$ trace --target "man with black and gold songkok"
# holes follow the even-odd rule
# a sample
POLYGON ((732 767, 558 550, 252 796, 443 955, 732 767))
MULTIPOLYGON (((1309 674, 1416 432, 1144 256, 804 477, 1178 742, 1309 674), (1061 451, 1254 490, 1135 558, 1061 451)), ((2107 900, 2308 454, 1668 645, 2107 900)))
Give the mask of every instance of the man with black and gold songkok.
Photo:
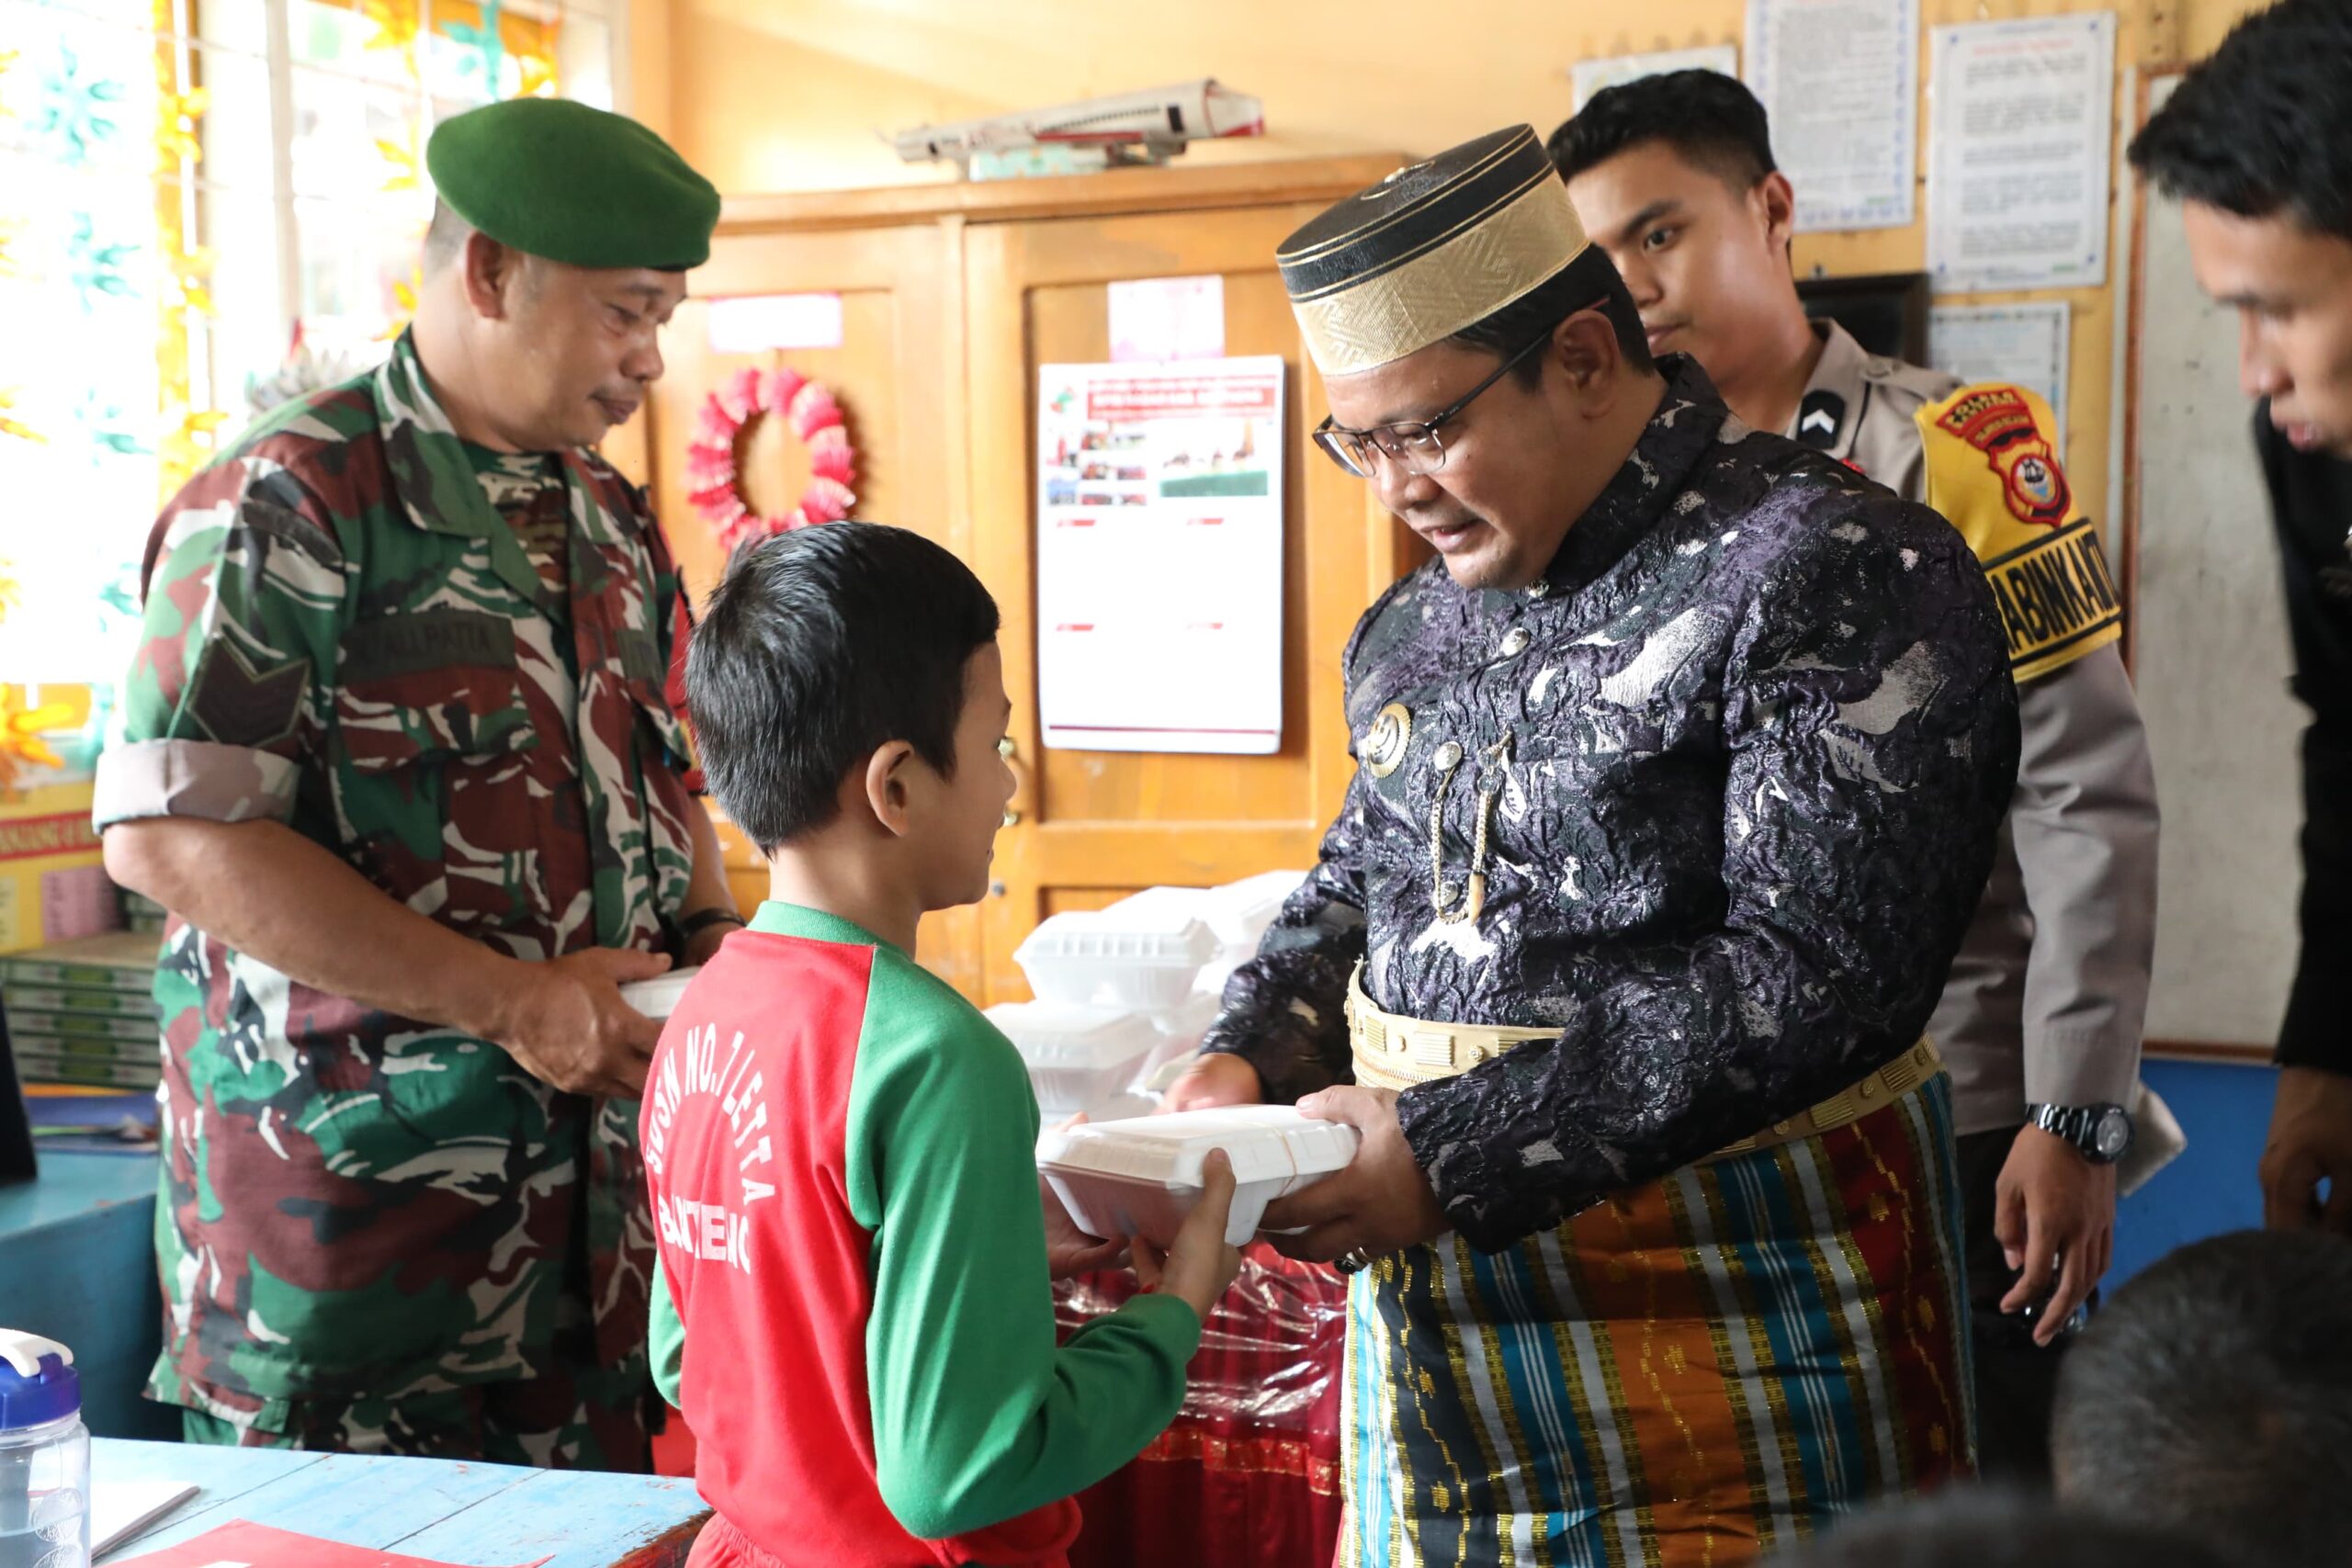
POLYGON ((1227 992, 1204 1055, 1170 1096, 1179 1106, 1294 1099, 1364 1134, 1350 1169, 1268 1211, 1296 1252, 1351 1270, 1342 1562, 1737 1564, 1872 1495, 1920 1489, 1970 1470, 1973 1448, 1950 1085, 1922 1032, 1986 878, 2018 752, 2004 629, 1983 573, 1954 529, 1814 450, 1740 425, 1687 357, 1649 360, 1637 314, 1603 251, 1588 244, 1536 135, 1523 126, 1456 148, 1329 210, 1286 241, 1278 260, 1332 410, 1316 439, 1439 553, 1375 603, 1351 640, 1344 669, 1359 770, 1314 871, 1227 992))

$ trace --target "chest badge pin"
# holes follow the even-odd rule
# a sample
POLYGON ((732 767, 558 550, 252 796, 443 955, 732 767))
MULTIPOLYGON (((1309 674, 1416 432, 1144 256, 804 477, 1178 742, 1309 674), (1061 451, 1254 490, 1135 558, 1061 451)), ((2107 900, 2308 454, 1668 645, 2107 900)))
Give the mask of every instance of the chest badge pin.
POLYGON ((1360 745, 1359 755, 1364 768, 1376 778, 1384 778, 1394 773, 1404 760, 1409 742, 1412 726, 1412 715, 1403 705, 1391 703, 1380 710, 1360 745))

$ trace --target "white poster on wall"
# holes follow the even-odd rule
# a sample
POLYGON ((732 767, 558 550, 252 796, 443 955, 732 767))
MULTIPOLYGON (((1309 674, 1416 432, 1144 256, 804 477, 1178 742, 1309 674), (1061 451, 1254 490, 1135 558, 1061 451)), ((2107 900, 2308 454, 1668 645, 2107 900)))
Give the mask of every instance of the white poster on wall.
POLYGON ((1619 55, 1578 62, 1570 68, 1574 104, 1579 111, 1596 94, 1607 88, 1645 77, 1694 69, 1711 70, 1728 75, 1737 75, 1737 50, 1734 44, 1619 55))
POLYGON ((1917 126, 1917 97, 1918 0, 1747 0, 1747 45, 1750 85, 1769 111, 1775 160, 1795 186, 1797 229, 1808 231, 1907 226, 1913 220, 1917 126))
POLYGON ((1284 361, 1272 355, 1169 364, 1046 365, 1040 369, 1037 478, 1037 663, 1044 745, 1082 750, 1272 753, 1281 746, 1284 361))
POLYGON ((1938 27, 1931 36, 1928 270, 1937 292, 2102 285, 2107 273, 2111 104, 2116 40, 2115 16, 2102 13, 1938 27))
POLYGON ((2058 425, 2058 445, 2064 448, 2067 428, 2066 385, 2068 377, 2071 307, 2061 300, 1991 306, 1938 306, 1929 312, 1929 356, 1931 365, 1971 382, 1997 381, 2018 384, 2041 395, 2051 405, 2058 425))

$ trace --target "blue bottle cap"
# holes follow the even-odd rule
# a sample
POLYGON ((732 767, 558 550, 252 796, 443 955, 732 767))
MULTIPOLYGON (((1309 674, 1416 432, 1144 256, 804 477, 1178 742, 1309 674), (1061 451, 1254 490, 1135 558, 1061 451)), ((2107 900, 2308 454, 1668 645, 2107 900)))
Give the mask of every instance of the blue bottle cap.
POLYGON ((78 1374, 62 1355, 53 1350, 40 1355, 31 1376, 21 1371, 6 1358, 0 1358, 0 1432, 44 1425, 75 1416, 81 1408, 78 1374))

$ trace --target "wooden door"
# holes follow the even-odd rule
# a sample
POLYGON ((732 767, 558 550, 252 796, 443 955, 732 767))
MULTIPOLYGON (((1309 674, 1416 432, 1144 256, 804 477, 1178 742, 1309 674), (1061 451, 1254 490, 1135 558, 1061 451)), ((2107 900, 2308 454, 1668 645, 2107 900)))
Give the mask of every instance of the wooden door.
MULTIPOLYGON (((654 501, 697 605, 715 584, 724 563, 714 536, 689 502, 684 459, 701 402, 742 367, 786 365, 835 393, 857 453, 854 517, 910 527, 969 557, 968 529, 952 494, 964 474, 960 425, 953 408, 959 388, 957 224, 929 222, 830 228, 723 222, 708 264, 692 276, 695 296, 681 307, 664 338, 666 374, 653 389, 654 501), (717 352, 710 339, 710 302, 721 298, 810 292, 840 294, 844 325, 840 347, 732 354, 717 352)), ((806 455, 784 421, 763 418, 748 428, 738 445, 746 500, 763 513, 788 513, 809 478, 806 455)), ((967 995, 978 992, 978 916, 968 908, 932 918, 924 925, 918 956, 967 995)), ((747 912, 766 894, 764 863, 713 804, 737 900, 747 912)))
POLYGON ((1038 919, 1065 909, 1092 908, 1152 884, 1214 885, 1273 868, 1307 866, 1350 776, 1339 662, 1348 633, 1369 601, 1394 578, 1401 557, 1390 523, 1364 485, 1331 466, 1306 438, 1327 411, 1272 261, 1277 243, 1328 204, 1374 179, 1351 161, 1328 190, 1303 183, 1263 205, 1216 210, 1038 220, 973 226, 966 241, 974 563, 1003 607, 1005 677, 1013 698, 1017 819, 999 839, 996 882, 981 913, 983 997, 991 1002, 1029 995, 1012 952, 1038 919), (1039 750, 1035 606, 1035 416, 1038 365, 1107 358, 1106 284, 1121 278, 1221 274, 1228 355, 1281 355, 1290 365, 1286 398, 1282 744, 1271 756, 1226 756, 1039 750))

